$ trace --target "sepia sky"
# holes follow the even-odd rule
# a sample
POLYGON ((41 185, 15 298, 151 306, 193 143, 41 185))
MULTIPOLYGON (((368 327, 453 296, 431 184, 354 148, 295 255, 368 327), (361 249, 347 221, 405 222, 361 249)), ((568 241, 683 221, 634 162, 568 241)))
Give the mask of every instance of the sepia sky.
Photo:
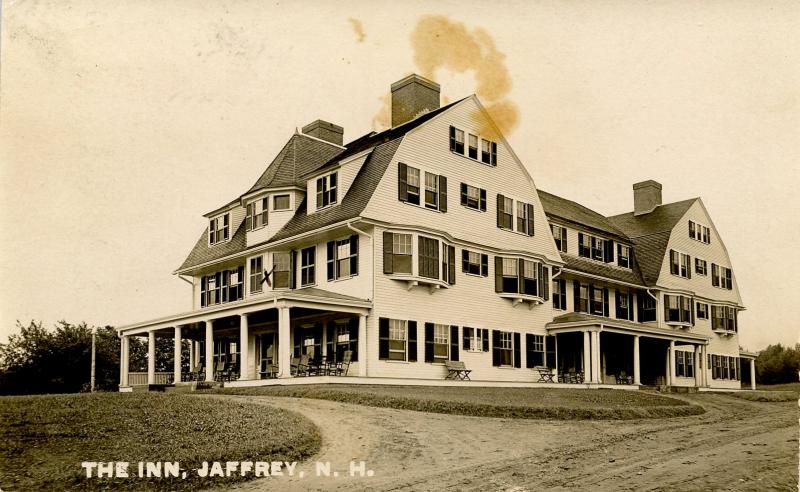
POLYGON ((246 192, 295 129, 319 118, 344 126, 346 142, 379 127, 390 83, 412 72, 427 73, 440 83, 446 101, 477 93, 488 106, 495 104, 507 137, 540 188, 577 201, 607 215, 632 210, 632 183, 648 178, 662 182, 665 202, 701 196, 726 244, 747 310, 740 315, 740 343, 754 351, 771 343, 798 343, 797 278, 800 273, 800 151, 800 6, 795 2, 516 2, 407 2, 90 1, 2 1, 0 52, 0 342, 12 331, 17 319, 119 325, 191 309, 190 286, 173 275, 207 224, 201 215, 246 192), (442 30, 439 36, 420 31, 422 25, 442 30))

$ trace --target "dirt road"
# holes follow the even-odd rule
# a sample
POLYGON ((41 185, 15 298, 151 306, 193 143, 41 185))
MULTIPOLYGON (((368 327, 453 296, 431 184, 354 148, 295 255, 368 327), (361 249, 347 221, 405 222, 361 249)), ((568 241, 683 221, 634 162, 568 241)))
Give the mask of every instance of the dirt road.
POLYGON ((683 397, 706 407, 704 415, 660 420, 616 421, 555 421, 503 419, 457 416, 368 407, 319 400, 265 397, 234 397, 299 412, 314 421, 322 430, 323 446, 315 461, 329 461, 340 477, 316 476, 315 462, 297 465, 305 476, 268 478, 244 483, 238 487, 245 490, 344 490, 361 489, 384 490, 502 490, 507 491, 576 489, 595 490, 798 490, 798 415, 796 403, 756 403, 722 395, 700 394, 683 397), (364 461, 375 476, 350 478, 350 460, 364 461))

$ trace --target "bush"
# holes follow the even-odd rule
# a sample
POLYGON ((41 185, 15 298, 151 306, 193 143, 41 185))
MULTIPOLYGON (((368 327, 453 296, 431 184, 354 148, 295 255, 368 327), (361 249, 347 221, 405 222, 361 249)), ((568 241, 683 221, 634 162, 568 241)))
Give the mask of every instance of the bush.
POLYGON ((797 382, 800 369, 800 344, 796 344, 794 348, 781 346, 780 344, 769 346, 760 352, 756 361, 757 381, 761 384, 777 384, 797 382))

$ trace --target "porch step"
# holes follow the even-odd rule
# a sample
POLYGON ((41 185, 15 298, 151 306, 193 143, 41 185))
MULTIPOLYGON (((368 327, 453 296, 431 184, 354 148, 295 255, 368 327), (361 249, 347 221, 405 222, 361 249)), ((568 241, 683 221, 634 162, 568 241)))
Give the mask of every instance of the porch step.
POLYGON ((659 392, 666 393, 697 393, 699 388, 695 387, 671 386, 663 385, 641 385, 639 390, 646 390, 659 392))
POLYGON ((221 386, 221 383, 215 382, 198 382, 185 382, 167 386, 164 391, 171 393, 190 393, 190 392, 206 390, 221 386))

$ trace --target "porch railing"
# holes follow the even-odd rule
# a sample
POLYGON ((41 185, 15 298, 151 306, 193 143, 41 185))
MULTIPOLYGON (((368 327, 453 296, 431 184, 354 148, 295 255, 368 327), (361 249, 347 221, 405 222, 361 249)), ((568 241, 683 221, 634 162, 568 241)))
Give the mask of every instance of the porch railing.
MULTIPOLYGON (((129 372, 128 377, 128 383, 130 386, 141 385, 148 385, 148 376, 147 372, 129 372)), ((173 372, 155 372, 154 384, 171 384, 173 381, 173 372)))

